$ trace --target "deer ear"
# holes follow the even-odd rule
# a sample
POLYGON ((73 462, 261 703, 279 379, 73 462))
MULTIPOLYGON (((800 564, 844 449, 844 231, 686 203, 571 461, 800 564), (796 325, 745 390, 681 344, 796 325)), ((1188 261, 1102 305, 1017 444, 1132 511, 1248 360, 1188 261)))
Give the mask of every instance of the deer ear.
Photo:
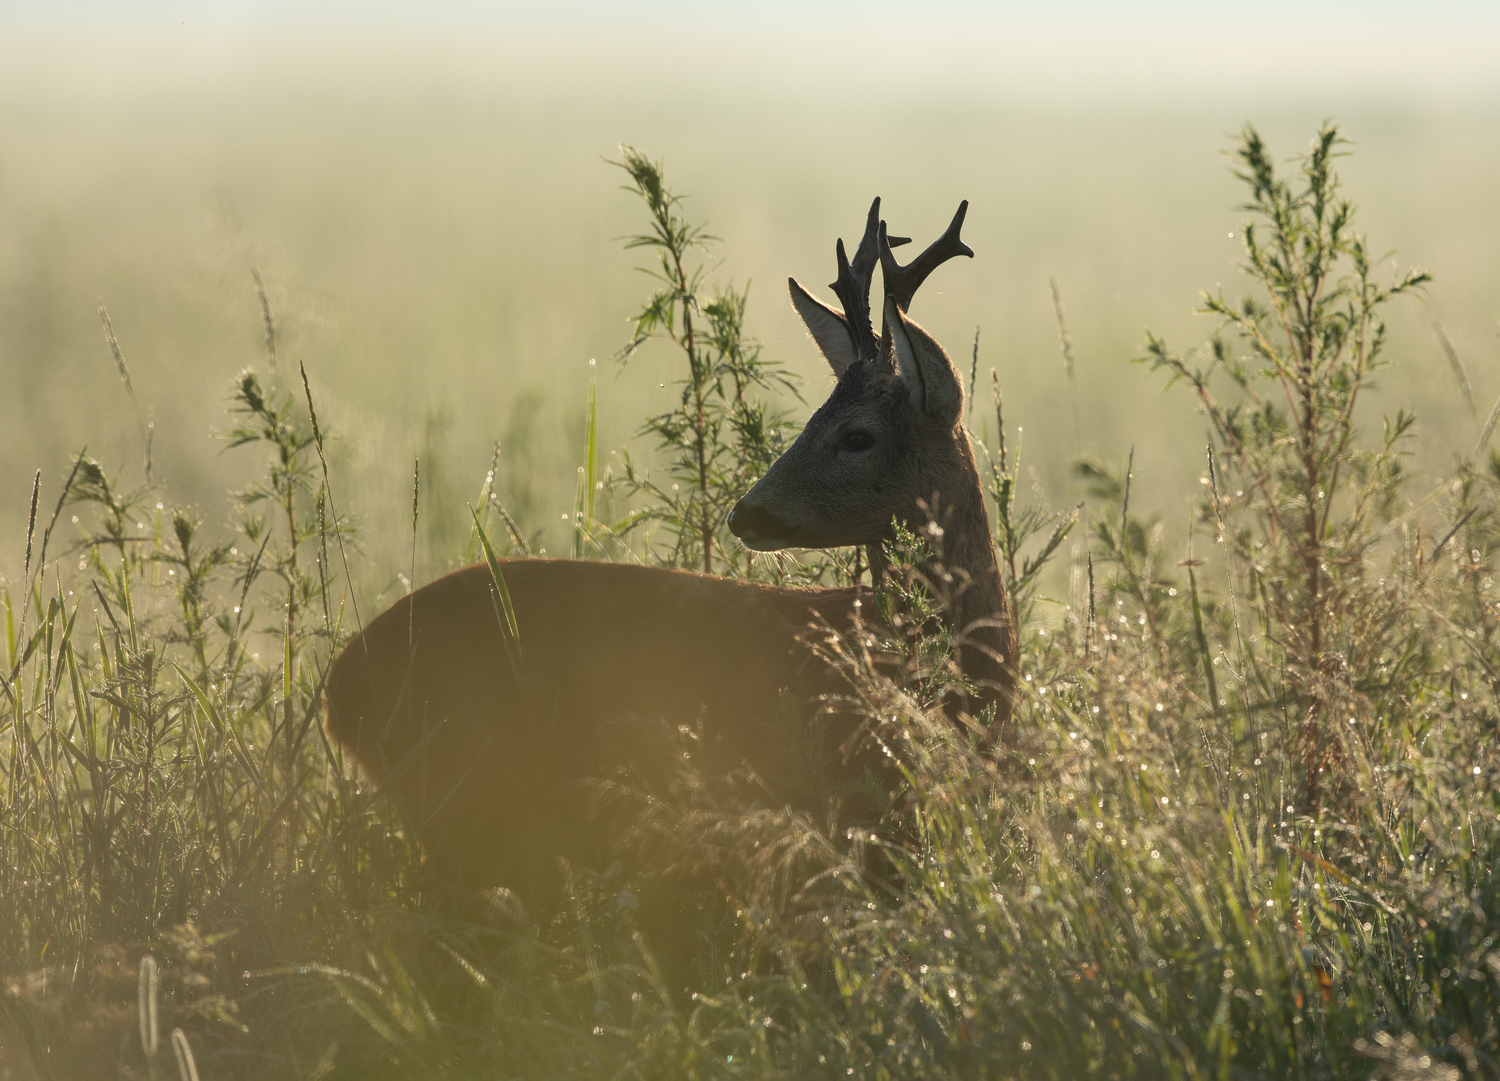
POLYGON ((793 278, 788 278, 789 290, 792 303, 821 352, 836 376, 841 376, 846 368, 858 358, 856 342, 843 313, 826 305, 811 295, 793 278))
POLYGON ((944 350, 925 330, 905 317, 892 297, 886 299, 884 317, 885 326, 890 338, 892 358, 896 372, 907 388, 913 402, 922 413, 937 416, 950 423, 956 422, 963 410, 963 390, 961 380, 944 350))

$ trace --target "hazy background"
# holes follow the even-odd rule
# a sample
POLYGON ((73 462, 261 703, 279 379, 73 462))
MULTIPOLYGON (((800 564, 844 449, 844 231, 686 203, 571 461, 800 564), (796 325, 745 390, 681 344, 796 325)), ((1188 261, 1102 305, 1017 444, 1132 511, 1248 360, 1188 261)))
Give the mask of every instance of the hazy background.
MULTIPOLYGON (((1342 173, 1374 247, 1437 275, 1427 300, 1397 309, 1383 397, 1364 403, 1364 426, 1401 402, 1422 415, 1417 467, 1435 478, 1477 432, 1431 327, 1440 318, 1469 368, 1482 418, 1499 392, 1500 8, 1482 3, 1058 4, 411 4, 314 2, 0 5, 0 574, 19 574, 32 474, 41 468, 46 514, 79 447, 140 480, 141 433, 101 333, 96 306, 107 303, 142 406, 155 420, 155 462, 164 500, 196 504, 220 527, 231 509, 223 493, 261 468, 260 451, 218 451, 230 377, 266 360, 252 266, 264 276, 280 329, 281 384, 305 361, 323 421, 336 432, 335 492, 367 529, 367 583, 387 589, 410 560, 410 460, 423 456, 425 525, 418 546, 419 579, 453 559, 498 438, 502 497, 531 529, 558 522, 572 503, 590 358, 597 358, 604 446, 628 444, 646 413, 667 407, 670 355, 648 352, 620 376, 611 360, 647 284, 617 239, 644 221, 605 159, 624 141, 664 158, 670 180, 724 243, 714 253, 720 278, 753 282, 748 322, 771 356, 803 375, 809 405, 822 400, 829 379, 784 300, 788 273, 831 300, 834 237, 854 241, 876 193, 894 230, 928 242, 965 197, 974 260, 944 267, 912 310, 966 368, 978 324, 981 374, 996 367, 1043 497, 1060 507, 1078 500, 1066 464, 1081 448, 1120 462, 1135 446, 1138 499, 1183 523, 1201 464, 1204 425, 1187 396, 1129 364, 1148 326, 1186 348, 1213 328, 1191 312, 1203 287, 1236 291, 1240 191, 1220 153, 1245 121, 1257 123, 1280 158, 1301 152, 1323 118, 1336 118, 1357 144, 1342 173), (1077 354, 1079 430, 1075 431, 1047 275, 1062 287, 1077 354)), ((974 428, 990 406, 983 382, 974 428)))

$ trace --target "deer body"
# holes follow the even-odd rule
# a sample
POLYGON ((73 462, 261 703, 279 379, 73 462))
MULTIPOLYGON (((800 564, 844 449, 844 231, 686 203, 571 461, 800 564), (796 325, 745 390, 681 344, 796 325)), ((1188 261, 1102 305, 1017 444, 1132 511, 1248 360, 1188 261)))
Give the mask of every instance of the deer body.
MULTIPOLYGON (((856 589, 789 589, 656 568, 603 563, 525 559, 499 562, 520 634, 509 650, 486 564, 458 570, 410 594, 375 619, 342 653, 327 676, 328 730, 372 777, 386 779, 436 861, 474 885, 531 877, 549 854, 572 846, 559 834, 580 826, 571 812, 588 799, 579 782, 621 770, 649 779, 669 766, 676 729, 687 728, 695 768, 716 776, 746 766, 797 804, 809 802, 777 722, 782 688, 808 703, 844 689, 841 680, 800 638, 813 622, 847 634, 855 614, 856 589)), ((833 739, 850 734, 847 725, 834 725, 833 739)))
MULTIPOLYGON (((870 769, 889 786, 896 776, 879 748, 857 738, 864 719, 833 707, 824 745, 844 751, 821 782, 799 773, 787 731, 784 690, 801 703, 799 724, 848 688, 844 676, 818 655, 811 627, 845 635, 876 614, 857 589, 787 589, 664 569, 578 561, 504 560, 499 565, 519 633, 509 641, 489 566, 468 567, 420 588, 384 612, 347 646, 328 671, 327 732, 397 798, 437 868, 463 884, 523 887, 558 853, 582 858, 584 781, 602 775, 656 777, 671 759, 674 734, 686 731, 694 768, 708 776, 750 768, 774 799, 821 814, 828 793, 870 769)), ((923 569, 955 628, 959 666, 977 692, 957 708, 1002 727, 1008 720, 1017 646, 963 415, 962 380, 939 345, 903 313, 924 277, 951 255, 972 253, 958 238, 966 203, 941 239, 905 268, 895 262, 876 199, 852 265, 838 242, 840 312, 790 282, 793 302, 839 381, 792 446, 736 506, 727 524, 752 550, 867 545, 877 579, 894 519, 926 533, 941 561, 923 569), (868 294, 876 258, 883 265, 886 294, 880 340, 870 326, 868 294)))

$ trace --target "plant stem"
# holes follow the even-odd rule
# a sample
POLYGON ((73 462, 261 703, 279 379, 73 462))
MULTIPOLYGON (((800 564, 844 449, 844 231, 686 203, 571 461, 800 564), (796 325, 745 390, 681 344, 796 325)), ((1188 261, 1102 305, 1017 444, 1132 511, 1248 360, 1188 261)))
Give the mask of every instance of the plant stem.
POLYGON ((694 445, 700 500, 700 528, 703 551, 703 573, 712 573, 713 529, 710 514, 708 487, 709 476, 706 445, 706 421, 704 375, 700 366, 692 317, 693 300, 681 260, 681 251, 675 248, 672 253, 683 312, 683 327, 682 344, 689 361, 694 397, 694 445))
MULTIPOLYGON (((292 463, 287 461, 285 475, 285 510, 289 540, 287 609, 286 613, 283 688, 283 717, 285 748, 285 781, 288 793, 295 789, 295 742, 294 711, 292 690, 295 684, 295 643, 296 589, 298 577, 298 544, 295 502, 296 485, 292 463)), ((289 799, 287 809, 287 870, 289 878, 295 869, 296 801, 289 799)))

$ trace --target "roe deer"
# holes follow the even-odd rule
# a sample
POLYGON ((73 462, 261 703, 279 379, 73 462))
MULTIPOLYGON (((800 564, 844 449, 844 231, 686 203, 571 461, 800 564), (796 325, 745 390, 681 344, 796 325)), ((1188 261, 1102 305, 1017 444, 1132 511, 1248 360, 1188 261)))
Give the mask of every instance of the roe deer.
MULTIPOLYGON (((596 562, 519 559, 497 563, 510 606, 507 614, 486 563, 453 572, 400 599, 354 638, 331 666, 326 681, 327 731, 399 804, 438 874, 463 886, 505 885, 528 893, 559 853, 584 858, 581 782, 622 770, 649 773, 667 743, 652 734, 690 732, 694 767, 707 777, 750 767, 779 800, 821 814, 814 789, 789 770, 784 690, 796 696, 808 717, 820 700, 849 690, 844 675, 817 655, 809 627, 847 633, 860 621, 860 588, 781 588, 681 571, 596 562)), ((962 380, 938 343, 904 314, 922 280, 947 258, 973 253, 958 237, 968 203, 962 204, 944 236, 906 267, 895 262, 876 198, 852 264, 837 242, 839 311, 818 301, 791 279, 792 302, 839 380, 796 441, 730 513, 729 528, 752 550, 867 545, 874 573, 884 573, 881 542, 891 537, 893 519, 938 537, 961 667, 979 698, 960 705, 973 715, 993 703, 995 726, 1008 724, 1017 645, 963 416, 962 380), (877 341, 870 322, 869 291, 877 260, 884 276, 883 332, 877 341)), ((876 748, 835 765, 834 789, 873 767, 887 786, 895 777, 876 748)), ((856 747, 863 720, 832 709, 828 745, 856 747)))

